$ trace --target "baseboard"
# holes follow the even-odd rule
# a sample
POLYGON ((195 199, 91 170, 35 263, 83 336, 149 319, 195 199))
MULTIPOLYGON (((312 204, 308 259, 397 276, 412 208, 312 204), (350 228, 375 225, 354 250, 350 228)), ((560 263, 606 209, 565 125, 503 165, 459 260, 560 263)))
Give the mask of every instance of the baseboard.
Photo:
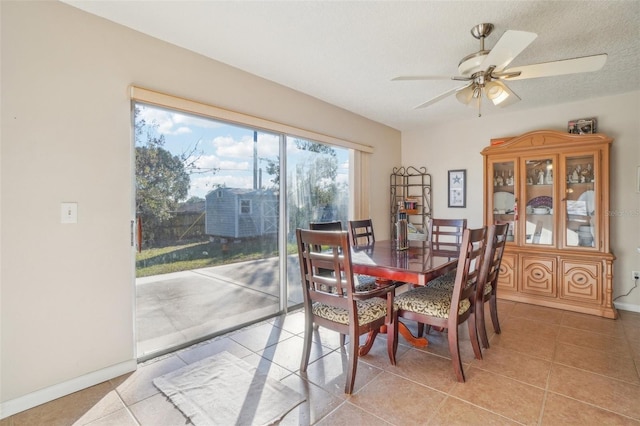
POLYGON ((136 370, 137 366, 137 361, 133 359, 85 375, 36 391, 15 399, 0 403, 0 419, 8 417, 15 414, 61 397, 136 370))
POLYGON ((614 302, 614 307, 615 305, 616 309, 640 313, 640 305, 631 304, 620 302, 614 302))

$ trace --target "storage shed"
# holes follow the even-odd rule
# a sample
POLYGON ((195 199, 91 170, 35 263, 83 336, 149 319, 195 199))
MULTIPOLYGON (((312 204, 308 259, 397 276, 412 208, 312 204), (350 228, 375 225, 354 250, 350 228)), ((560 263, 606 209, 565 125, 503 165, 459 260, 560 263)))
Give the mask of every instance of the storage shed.
POLYGON ((206 203, 205 231, 207 235, 218 237, 233 238, 248 238, 277 233, 278 225, 278 196, 271 190, 260 190, 222 187, 211 191, 205 197, 206 203))

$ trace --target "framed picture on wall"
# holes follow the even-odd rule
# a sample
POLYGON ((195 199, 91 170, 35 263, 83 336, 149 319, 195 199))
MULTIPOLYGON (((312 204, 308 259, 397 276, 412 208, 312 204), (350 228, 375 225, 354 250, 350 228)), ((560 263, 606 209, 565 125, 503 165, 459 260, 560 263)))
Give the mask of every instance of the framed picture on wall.
POLYGON ((466 170, 448 170, 448 207, 457 207, 462 208, 466 207, 466 170))

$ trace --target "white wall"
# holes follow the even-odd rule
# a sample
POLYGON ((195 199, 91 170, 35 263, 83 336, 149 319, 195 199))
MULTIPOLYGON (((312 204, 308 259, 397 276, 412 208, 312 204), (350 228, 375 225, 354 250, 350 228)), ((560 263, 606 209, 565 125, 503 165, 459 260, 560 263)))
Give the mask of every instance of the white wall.
MULTIPOLYGON (((397 131, 286 88, 130 30, 58 2, 0 2, 0 6, 2 67, 1 72, 2 113, 0 178, 1 186, 1 304, 0 417, 36 404, 135 367, 134 340, 134 259, 130 241, 130 221, 133 216, 131 121, 128 87, 133 84, 375 147, 371 167, 379 172, 372 177, 371 188, 387 188, 390 169, 400 164, 400 135, 397 131), (78 224, 60 225, 60 202, 78 202, 78 224)), ((374 222, 388 223, 388 194, 387 190, 372 193, 371 206, 374 222)))
MULTIPOLYGON (((533 130, 546 129, 566 131, 567 122, 574 118, 597 117, 598 131, 613 138, 611 165, 612 174, 610 191, 612 216, 611 221, 611 248, 617 259, 614 264, 614 297, 627 293, 634 285, 630 278, 632 270, 640 271, 640 255, 636 249, 640 244, 640 195, 635 188, 637 168, 640 164, 640 92, 635 91, 630 93, 594 99, 582 102, 559 104, 549 107, 524 112, 504 113, 442 124, 425 130, 402 133, 402 160, 404 165, 424 165, 433 176, 434 188, 433 200, 435 217, 468 217, 470 227, 483 226, 483 162, 480 153, 490 143, 490 139, 517 135, 533 130), (447 208, 447 173, 448 169, 467 169, 467 209, 447 208)), ((617 305, 624 309, 640 311, 640 286, 627 297, 618 299, 617 305)))

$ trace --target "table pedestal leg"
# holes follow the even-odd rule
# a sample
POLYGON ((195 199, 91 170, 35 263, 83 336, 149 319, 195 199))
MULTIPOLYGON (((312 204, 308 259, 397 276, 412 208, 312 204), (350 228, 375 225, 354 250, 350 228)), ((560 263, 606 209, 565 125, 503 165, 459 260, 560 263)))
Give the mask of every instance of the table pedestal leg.
MULTIPOLYGON (((398 332, 412 345, 419 348, 423 348, 428 346, 428 340, 424 337, 417 337, 413 336, 411 332, 403 322, 398 321, 398 332)), ((360 346, 359 351, 359 356, 363 356, 367 354, 370 350, 375 340, 376 336, 380 333, 386 334, 387 330, 386 325, 379 328, 368 333, 367 339, 364 345, 360 346)))
POLYGON ((399 334, 403 336, 409 343, 416 347, 423 348, 428 346, 428 340, 424 337, 417 337, 413 336, 411 332, 403 322, 398 321, 398 330, 399 334))

